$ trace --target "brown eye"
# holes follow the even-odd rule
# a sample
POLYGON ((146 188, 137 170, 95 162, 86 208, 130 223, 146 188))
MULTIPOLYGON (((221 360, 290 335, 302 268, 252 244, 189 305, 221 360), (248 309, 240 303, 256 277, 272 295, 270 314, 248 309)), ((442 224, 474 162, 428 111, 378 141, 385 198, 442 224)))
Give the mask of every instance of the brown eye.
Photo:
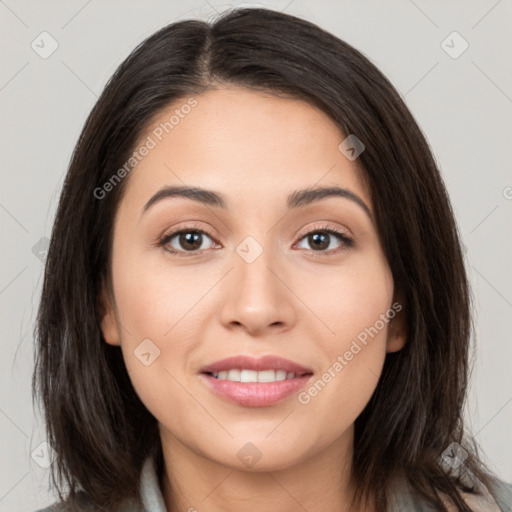
MULTIPOLYGON (((194 226, 190 226, 172 232, 164 236, 157 244, 175 256, 194 256, 215 245, 213 238, 209 235, 205 231, 194 226), (210 240, 209 244, 206 239, 210 240)), ((301 237, 299 243, 307 242, 309 246, 309 250, 322 256, 327 256, 333 253, 338 253, 347 250, 354 245, 354 241, 343 232, 330 227, 317 228, 301 237), (336 247, 336 241, 338 241, 338 245, 336 247)), ((307 249, 307 247, 300 247, 307 249)))
POLYGON ((301 242, 306 241, 309 245, 311 250, 317 252, 332 252, 330 251, 338 252, 353 246, 353 240, 344 234, 333 229, 329 228, 330 229, 317 229, 308 233, 301 238, 301 242), (338 245, 336 248, 336 242, 332 243, 334 238, 338 240, 338 245))
MULTIPOLYGON (((185 253, 194 253, 203 249, 208 249, 208 243, 204 247, 205 237, 212 240, 210 236, 202 230, 193 229, 187 228, 189 229, 182 229, 166 235, 158 244, 162 246, 169 252, 183 256, 189 256, 185 253)), ((211 247, 212 243, 209 244, 211 247)))
POLYGON ((324 250, 329 248, 331 235, 327 233, 323 232, 318 232, 307 235, 307 240, 311 247, 315 250, 324 250))
POLYGON ((198 232, 182 232, 177 235, 178 244, 183 248, 187 250, 197 250, 201 248, 202 242, 202 234, 198 232))

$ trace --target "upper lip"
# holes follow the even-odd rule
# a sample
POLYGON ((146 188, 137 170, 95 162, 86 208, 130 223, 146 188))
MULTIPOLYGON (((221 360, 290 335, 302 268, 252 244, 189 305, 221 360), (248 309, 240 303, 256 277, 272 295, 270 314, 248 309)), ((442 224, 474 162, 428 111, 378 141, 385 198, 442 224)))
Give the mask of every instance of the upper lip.
POLYGON ((312 373, 312 370, 299 364, 287 359, 270 355, 259 358, 255 358, 242 355, 238 355, 214 362, 201 368, 201 373, 210 373, 222 371, 227 371, 233 369, 247 369, 256 371, 271 370, 282 370, 300 375, 308 373, 312 373))

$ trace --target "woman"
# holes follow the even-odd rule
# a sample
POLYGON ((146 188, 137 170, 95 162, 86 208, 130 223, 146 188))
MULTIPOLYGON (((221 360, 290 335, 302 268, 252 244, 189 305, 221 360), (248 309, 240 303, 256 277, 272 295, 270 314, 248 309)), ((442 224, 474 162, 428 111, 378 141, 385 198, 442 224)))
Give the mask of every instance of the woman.
POLYGON ((37 357, 33 388, 44 404, 49 441, 56 451, 53 480, 65 509, 170 511, 267 510, 347 511, 510 510, 512 490, 485 468, 463 426, 462 411, 468 380, 468 347, 471 329, 469 289, 455 221, 442 179, 421 131, 393 86, 360 52, 309 22, 263 8, 231 10, 211 25, 190 20, 169 25, 147 39, 121 64, 93 109, 74 152, 58 208, 48 256, 37 327, 37 357))

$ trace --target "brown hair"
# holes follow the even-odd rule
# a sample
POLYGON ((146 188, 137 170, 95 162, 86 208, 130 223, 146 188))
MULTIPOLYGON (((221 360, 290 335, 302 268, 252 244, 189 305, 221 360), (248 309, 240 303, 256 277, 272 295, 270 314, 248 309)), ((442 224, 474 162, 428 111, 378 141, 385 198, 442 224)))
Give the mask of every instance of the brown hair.
POLYGON ((462 418, 469 373, 468 349, 472 329, 469 287, 455 220, 443 181, 423 134, 395 88, 369 60, 353 47, 305 20, 268 9, 237 9, 226 12, 211 24, 190 19, 166 26, 141 43, 117 69, 88 117, 73 154, 60 199, 52 233, 36 327, 37 352, 33 384, 34 393, 43 403, 49 440, 57 453, 51 478, 62 500, 65 486, 69 504, 78 504, 79 489, 84 491, 94 505, 115 510, 128 498, 137 500, 140 473, 145 458, 153 454, 161 465, 162 456, 156 421, 137 396, 126 371, 120 349, 105 343, 100 328, 99 292, 103 283, 108 281, 115 214, 129 175, 101 200, 95 193, 127 160, 148 122, 171 102, 225 83, 291 96, 311 103, 333 119, 345 134, 355 134, 367 147, 358 159, 371 192, 379 234, 397 289, 403 295, 408 327, 408 341, 401 351, 388 354, 376 391, 355 424, 355 440, 352 478, 356 488, 355 507, 371 498, 377 503, 379 512, 387 510, 391 480, 402 474, 415 493, 439 510, 446 510, 440 496, 448 496, 462 512, 471 510, 458 493, 468 488, 441 463, 441 454, 454 441, 469 453, 463 467, 477 480, 492 489, 491 473, 478 458, 476 444, 466 441, 462 418))

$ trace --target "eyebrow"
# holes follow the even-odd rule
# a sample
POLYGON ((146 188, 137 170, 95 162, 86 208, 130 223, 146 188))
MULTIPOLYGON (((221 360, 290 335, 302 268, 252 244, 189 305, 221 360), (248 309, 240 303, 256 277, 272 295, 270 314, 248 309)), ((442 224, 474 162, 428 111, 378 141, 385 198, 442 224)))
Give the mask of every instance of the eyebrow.
MULTIPOLYGON (((155 193, 143 207, 142 215, 152 206, 162 200, 175 197, 187 198, 205 205, 224 209, 228 209, 227 204, 222 194, 217 192, 199 187, 189 186, 166 186, 155 193)), ((299 208, 324 199, 332 197, 339 197, 347 199, 353 202, 362 208, 373 223, 373 217, 369 208, 366 204, 358 195, 347 189, 334 186, 332 187, 320 187, 297 190, 288 196, 287 201, 287 206, 288 210, 299 208)))

